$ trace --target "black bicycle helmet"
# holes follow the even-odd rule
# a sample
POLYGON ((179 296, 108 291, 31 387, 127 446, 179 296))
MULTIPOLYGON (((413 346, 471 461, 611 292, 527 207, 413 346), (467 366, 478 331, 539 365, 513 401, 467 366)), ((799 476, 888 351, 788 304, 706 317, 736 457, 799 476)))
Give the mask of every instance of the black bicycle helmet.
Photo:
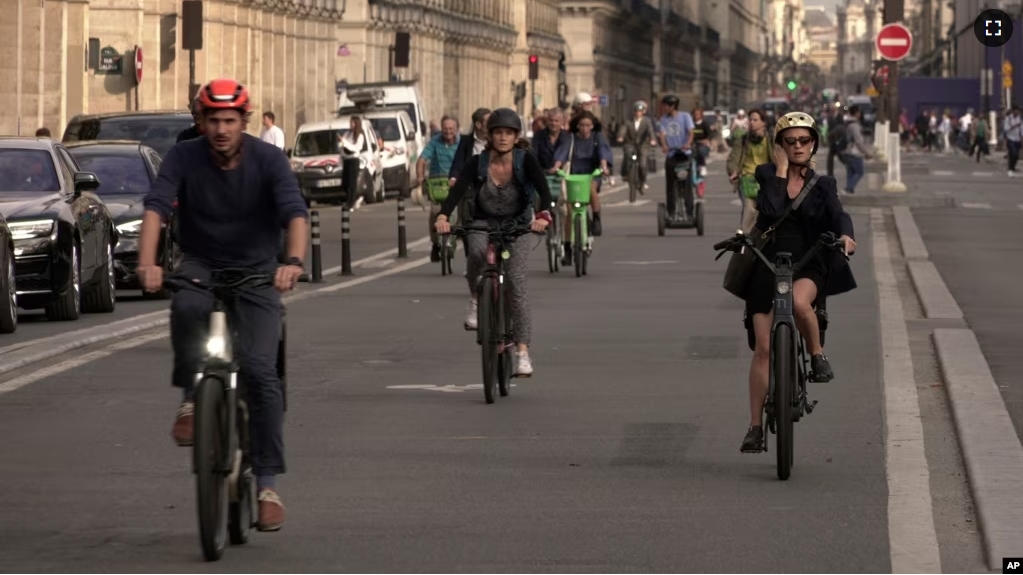
POLYGON ((661 102, 666 105, 671 106, 677 109, 680 103, 680 99, 675 95, 669 94, 662 97, 661 102))
POLYGON ((487 124, 487 129, 488 133, 497 128, 509 128, 521 133, 522 131, 522 123, 520 117, 514 110, 507 108, 500 108, 493 111, 490 115, 487 124))

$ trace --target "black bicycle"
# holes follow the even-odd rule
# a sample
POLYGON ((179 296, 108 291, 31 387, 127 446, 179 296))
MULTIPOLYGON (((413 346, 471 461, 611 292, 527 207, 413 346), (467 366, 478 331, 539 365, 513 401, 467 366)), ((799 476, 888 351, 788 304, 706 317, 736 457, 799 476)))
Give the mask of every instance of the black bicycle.
POLYGON ((483 386, 486 403, 494 403, 497 392, 503 397, 508 395, 514 368, 515 339, 511 318, 504 267, 506 261, 511 255, 508 247, 516 238, 533 232, 529 225, 508 224, 492 225, 490 229, 452 228, 450 232, 460 237, 473 233, 487 234, 488 242, 484 269, 478 282, 477 343, 481 346, 483 373, 483 386))
MULTIPOLYGON (((196 476, 197 502, 200 538, 206 561, 216 561, 221 557, 227 538, 234 545, 247 543, 249 531, 256 525, 258 512, 255 479, 252 471, 250 453, 249 419, 244 382, 238 378, 239 366, 234 362, 232 342, 238 333, 228 325, 229 311, 240 289, 273 286, 274 275, 245 269, 225 269, 213 273, 209 283, 175 277, 164 280, 164 287, 175 292, 190 286, 211 291, 215 300, 210 315, 206 354, 200 368, 201 377, 196 387, 194 422, 193 471, 196 476)), ((286 411, 286 331, 285 314, 282 306, 280 337, 276 364, 286 411)))
POLYGON ((794 463, 794 423, 812 412, 817 403, 808 399, 806 382, 814 377, 808 368, 809 360, 807 356, 805 343, 798 330, 793 312, 793 300, 792 289, 794 274, 801 269, 822 249, 841 249, 845 243, 830 232, 821 235, 818 241, 796 264, 792 265, 792 254, 788 252, 778 252, 773 265, 757 247, 749 236, 739 233, 732 238, 715 244, 712 249, 721 250, 716 259, 730 251, 737 252, 747 248, 776 275, 772 331, 769 388, 765 403, 765 422, 770 432, 776 434, 777 450, 777 475, 780 480, 788 480, 794 463))

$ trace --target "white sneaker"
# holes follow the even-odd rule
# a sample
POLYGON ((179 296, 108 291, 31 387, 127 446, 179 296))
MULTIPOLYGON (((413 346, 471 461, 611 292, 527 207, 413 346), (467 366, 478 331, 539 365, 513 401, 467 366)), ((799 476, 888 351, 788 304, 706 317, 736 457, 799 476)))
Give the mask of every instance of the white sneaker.
POLYGON ((701 177, 705 177, 707 173, 707 170, 705 166, 700 166, 698 170, 698 175, 701 177))
POLYGON ((466 314, 464 322, 464 328, 468 331, 473 331, 478 329, 478 302, 471 299, 469 304, 466 310, 466 314))
POLYGON ((530 377, 533 373, 533 367, 528 352, 526 353, 516 353, 515 355, 516 361, 514 373, 514 377, 530 377))

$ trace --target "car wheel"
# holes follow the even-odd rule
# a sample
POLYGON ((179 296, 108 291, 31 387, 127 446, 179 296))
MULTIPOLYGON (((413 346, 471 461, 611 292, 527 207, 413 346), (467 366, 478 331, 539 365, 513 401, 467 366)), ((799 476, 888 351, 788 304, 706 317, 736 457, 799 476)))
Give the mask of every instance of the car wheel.
POLYGON ((116 306, 116 284, 115 271, 113 263, 113 248, 109 241, 106 245, 105 263, 97 271, 97 282, 86 291, 82 310, 87 313, 112 313, 116 306))
POLYGON ((16 331, 18 318, 17 303, 15 270, 15 266, 13 252, 9 249, 5 249, 6 254, 4 258, 6 265, 6 272, 5 276, 0 282, 0 287, 7 296, 0 299, 0 333, 12 333, 16 331))
POLYGON ((55 321, 73 321, 79 319, 81 312, 81 277, 80 248, 76 239, 74 241, 71 253, 69 284, 64 287, 64 293, 45 307, 45 314, 48 320, 55 321))

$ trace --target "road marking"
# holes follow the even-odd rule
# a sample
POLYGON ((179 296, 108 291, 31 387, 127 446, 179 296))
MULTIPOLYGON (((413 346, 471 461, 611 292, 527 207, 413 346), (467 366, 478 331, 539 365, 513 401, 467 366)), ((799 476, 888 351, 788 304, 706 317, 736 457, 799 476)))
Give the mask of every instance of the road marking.
MULTIPOLYGON (((352 267, 373 267, 366 265, 388 257, 393 257, 397 255, 398 251, 397 247, 384 252, 378 253, 356 261, 352 262, 352 267)), ((406 248, 411 250, 420 246, 424 245, 430 241, 429 236, 425 236, 406 244, 406 248)), ((339 265, 321 271, 324 276, 340 273, 343 266, 339 265)))
POLYGON ((982 202, 964 202, 960 204, 962 208, 979 209, 991 209, 992 207, 990 203, 982 202))
POLYGON ((1018 206, 1017 207, 1022 210, 1023 210, 1023 204, 1018 204, 1018 206))
POLYGON ((736 198, 730 201, 730 205, 737 206, 742 206, 743 202, 740 199, 736 198))
POLYGON ((107 357, 117 352, 140 346, 166 337, 168 334, 162 332, 142 336, 117 343, 100 350, 94 351, 76 358, 45 367, 37 371, 0 383, 0 395, 10 392, 35 382, 64 372, 99 359, 107 357))
MULTIPOLYGON (((452 385, 451 384, 439 386, 435 385, 420 385, 414 384, 412 385, 401 385, 387 386, 387 389, 410 390, 425 390, 450 393, 462 393, 466 391, 479 390, 483 388, 482 384, 470 384, 462 386, 452 385)), ((511 383, 509 387, 517 387, 517 384, 511 383)))
POLYGON ((976 177, 991 177, 995 175, 994 172, 976 171, 971 174, 976 177))
POLYGON ((935 176, 951 176, 955 175, 955 172, 951 171, 938 170, 934 170, 930 173, 935 176))
POLYGON ((656 260, 654 261, 619 261, 611 262, 615 265, 655 265, 672 264, 676 264, 680 262, 676 260, 656 260))
POLYGON ((906 322, 891 259, 882 209, 871 208, 870 218, 872 231, 873 259, 878 292, 882 350, 885 454, 888 489, 888 517, 891 569, 893 573, 942 573, 933 514, 933 508, 922 425, 906 322))
POLYGON ((636 207, 644 205, 650 203, 650 200, 641 199, 634 202, 630 202, 626 200, 608 204, 604 204, 603 207, 624 207, 629 206, 636 207))

